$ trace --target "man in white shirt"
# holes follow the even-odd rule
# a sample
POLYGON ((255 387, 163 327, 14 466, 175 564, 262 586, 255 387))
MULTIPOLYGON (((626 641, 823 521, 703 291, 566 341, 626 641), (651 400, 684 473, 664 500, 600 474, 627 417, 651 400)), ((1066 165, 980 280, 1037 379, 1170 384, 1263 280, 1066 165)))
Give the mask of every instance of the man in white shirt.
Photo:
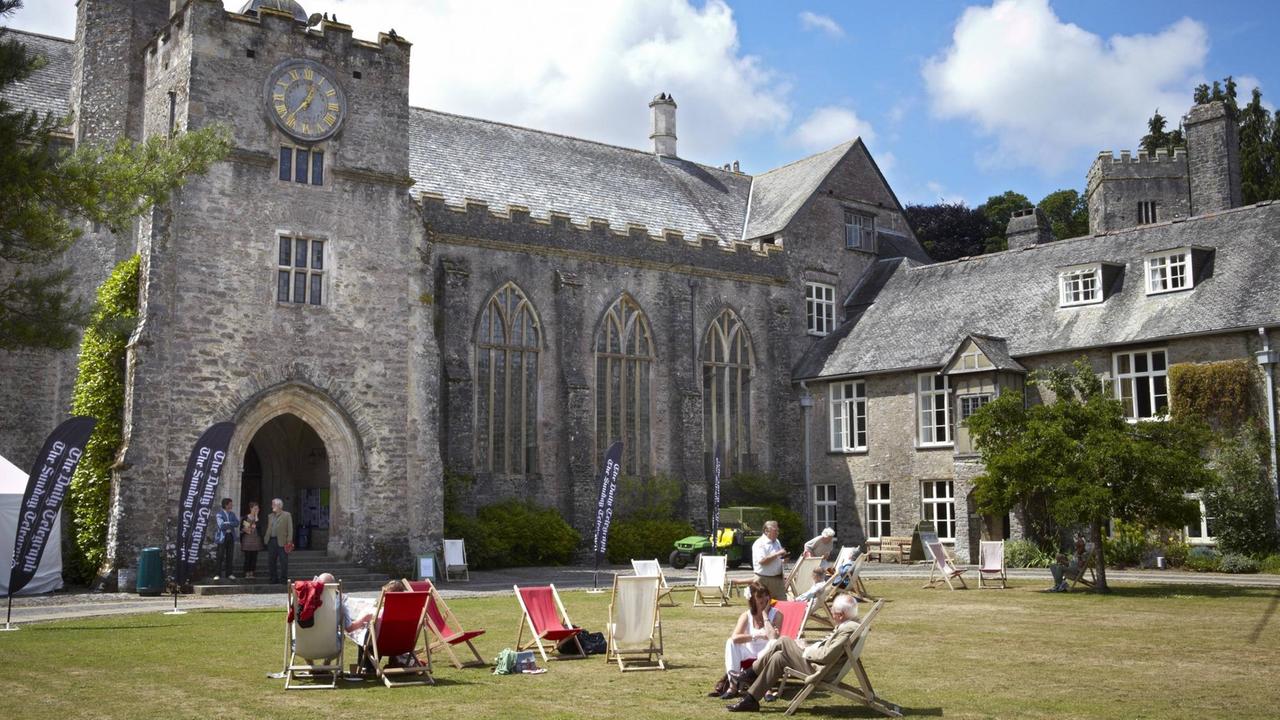
POLYGON ((785 585, 783 573, 783 561, 787 554, 778 539, 779 529, 777 522, 769 519, 764 525, 764 534, 754 542, 752 550, 752 562, 756 580, 768 588, 773 598, 780 600, 786 597, 785 585))

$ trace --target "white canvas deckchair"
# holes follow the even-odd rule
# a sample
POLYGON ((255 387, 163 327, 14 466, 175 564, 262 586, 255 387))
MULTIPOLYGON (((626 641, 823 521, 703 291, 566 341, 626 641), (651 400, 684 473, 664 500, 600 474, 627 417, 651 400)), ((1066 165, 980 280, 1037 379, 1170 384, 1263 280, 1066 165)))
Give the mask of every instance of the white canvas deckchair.
POLYGON ((807 591, 814 585, 813 572, 821 566, 823 558, 819 557, 802 557, 795 564, 786 580, 785 586, 790 599, 795 599, 807 591))
POLYGON ((631 670, 665 670, 661 625, 658 604, 660 589, 658 578, 642 576, 615 576, 612 597, 609 608, 609 618, 606 627, 607 649, 605 657, 606 662, 617 662, 621 672, 631 670))
POLYGON ((864 553, 853 562, 851 567, 843 576, 839 573, 838 568, 850 564, 846 561, 837 567, 837 573, 830 580, 822 592, 815 596, 809 617, 810 622, 820 627, 833 628, 834 624, 830 609, 835 597, 843 592, 852 595, 860 601, 872 601, 861 580, 860 573, 868 556, 864 553))
POLYGON ((844 658, 817 667, 813 673, 807 674, 789 667, 785 668, 782 683, 799 680, 803 685, 786 709, 785 714, 790 716, 816 690, 826 691, 864 704, 881 714, 891 717, 902 717, 901 708, 878 697, 875 693, 861 660, 861 655, 873 621, 885 601, 880 599, 862 618, 859 626, 846 643, 844 658), (856 687, 842 681, 851 670, 859 683, 856 687))
POLYGON ((838 569, 841 565, 852 560, 857 550, 857 548, 853 546, 843 546, 838 553, 833 566, 838 569))
POLYGON ((698 606, 717 606, 722 607, 729 604, 727 568, 727 556, 699 554, 697 578, 695 582, 693 605, 698 606), (714 603, 707 601, 714 598, 714 603))
POLYGON ((453 574, 460 574, 462 580, 469 581, 469 572, 466 559, 465 544, 464 539, 443 539, 445 580, 450 581, 454 579, 453 574))
POLYGON ((1007 579, 1004 560, 1004 541, 980 541, 978 580, 979 588, 994 587, 998 581, 1000 589, 1007 589, 1007 579))
POLYGON ((632 559, 631 562, 635 575, 639 577, 656 577, 659 581, 659 600, 665 597, 671 607, 677 606, 670 587, 667 582, 657 559, 649 560, 638 560, 632 559))
POLYGON ((968 589, 965 581, 962 576, 965 570, 956 568, 948 555, 941 541, 928 542, 927 546, 932 558, 929 582, 922 587, 926 589, 935 588, 939 582, 945 582, 948 587, 954 591, 953 580, 958 580, 964 589, 968 589))
MULTIPOLYGON (((339 611, 341 587, 340 583, 332 583, 325 586, 321 595, 321 603, 314 613, 310 627, 301 627, 298 617, 286 624, 286 646, 290 654, 285 669, 285 689, 333 689, 343 666, 344 643, 339 611), (299 684, 299 680, 312 680, 312 684, 299 684), (328 683, 319 682, 321 676, 327 676, 328 683)), ((287 608, 294 608, 297 602, 295 587, 290 584, 287 596, 287 608)))

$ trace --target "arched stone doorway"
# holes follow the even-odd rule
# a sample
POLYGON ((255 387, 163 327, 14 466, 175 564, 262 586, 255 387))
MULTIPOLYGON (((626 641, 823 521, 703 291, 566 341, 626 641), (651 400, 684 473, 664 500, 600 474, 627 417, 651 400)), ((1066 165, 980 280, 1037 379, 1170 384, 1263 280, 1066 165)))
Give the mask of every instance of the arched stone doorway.
POLYGON ((351 418, 329 395, 309 384, 291 381, 256 394, 240 406, 234 417, 236 428, 229 447, 224 496, 235 499, 243 511, 251 499, 260 502, 265 517, 273 497, 280 497, 294 517, 295 527, 313 524, 311 549, 326 550, 331 557, 348 558, 359 511, 355 501, 355 488, 362 486, 365 470, 363 446, 351 418))

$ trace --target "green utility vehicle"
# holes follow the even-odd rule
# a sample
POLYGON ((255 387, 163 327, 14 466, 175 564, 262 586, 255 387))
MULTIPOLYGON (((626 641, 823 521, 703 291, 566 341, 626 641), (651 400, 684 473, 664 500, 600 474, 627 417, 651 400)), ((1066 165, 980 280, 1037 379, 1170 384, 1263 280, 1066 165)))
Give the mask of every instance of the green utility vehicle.
POLYGON ((736 568, 745 562, 750 563, 752 543, 763 534, 763 525, 767 518, 768 509, 761 507, 727 507, 720 510, 720 531, 714 545, 711 537, 698 535, 689 536, 675 542, 675 548, 668 558, 672 568, 681 569, 696 562, 698 557, 703 554, 726 555, 728 568, 736 568))

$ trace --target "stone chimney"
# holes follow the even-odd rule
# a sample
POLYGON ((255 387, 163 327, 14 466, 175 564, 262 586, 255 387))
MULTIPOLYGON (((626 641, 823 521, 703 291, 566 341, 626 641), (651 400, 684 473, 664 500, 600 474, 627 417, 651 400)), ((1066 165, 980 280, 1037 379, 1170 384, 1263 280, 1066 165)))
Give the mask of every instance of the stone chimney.
POLYGON ((1051 242, 1054 240, 1049 222, 1044 212, 1039 207, 1014 211, 1007 228, 1006 234, 1008 249, 1013 250, 1051 242))
POLYGON ((662 92, 648 104, 652 111, 652 131, 649 137, 653 140, 655 153, 664 156, 676 157, 676 104, 673 97, 662 92))
POLYGON ((1193 106, 1183 120, 1187 149, 1190 190, 1191 214, 1196 216, 1242 205, 1241 172, 1237 123, 1224 102, 1215 101, 1193 106))

